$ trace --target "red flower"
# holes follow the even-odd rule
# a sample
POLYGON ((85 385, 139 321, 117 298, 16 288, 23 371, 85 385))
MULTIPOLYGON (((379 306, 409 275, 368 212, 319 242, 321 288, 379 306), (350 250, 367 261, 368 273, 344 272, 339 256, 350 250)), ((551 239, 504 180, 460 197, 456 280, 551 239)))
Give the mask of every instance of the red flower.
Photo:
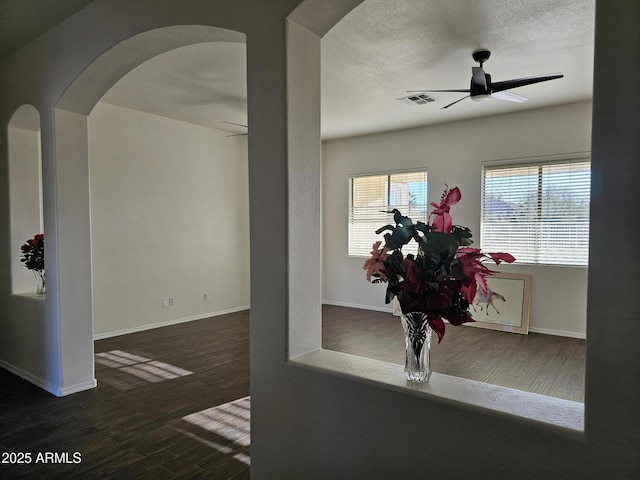
POLYGON ((491 259, 498 265, 503 261, 510 263, 516 259, 508 253, 491 253, 485 254, 480 251, 480 249, 468 247, 460 247, 457 252, 456 256, 458 263, 458 267, 462 274, 471 280, 463 289, 469 303, 473 302, 478 286, 486 293, 488 289, 486 282, 486 276, 490 275, 495 272, 489 270, 481 261, 491 259))
POLYGON ((399 299, 403 312, 421 311, 420 307, 425 300, 424 293, 425 286, 422 281, 418 278, 418 272, 413 261, 407 258, 403 260, 404 271, 402 280, 399 284, 399 299))
POLYGON ((461 193, 458 187, 452 189, 446 188, 441 198, 440 205, 432 201, 431 205, 437 208, 431 212, 431 215, 436 217, 431 222, 431 226, 434 231, 449 233, 451 232, 452 224, 452 218, 449 212, 451 206, 457 204, 461 198, 461 193))
POLYGON ((416 268, 414 260, 408 258, 403 259, 404 273, 404 281, 402 282, 407 290, 417 293, 421 291, 423 284, 418 277, 418 272, 416 268))
POLYGON ((24 263, 25 267, 31 270, 44 271, 45 266, 44 255, 44 234, 37 234, 31 239, 27 240, 27 242, 21 246, 22 257, 20 261, 24 263))
POLYGON ((430 312, 427 314, 428 322, 431 327, 436 333, 438 337, 438 343, 440 343, 445 333, 445 324, 443 319, 437 314, 430 312))

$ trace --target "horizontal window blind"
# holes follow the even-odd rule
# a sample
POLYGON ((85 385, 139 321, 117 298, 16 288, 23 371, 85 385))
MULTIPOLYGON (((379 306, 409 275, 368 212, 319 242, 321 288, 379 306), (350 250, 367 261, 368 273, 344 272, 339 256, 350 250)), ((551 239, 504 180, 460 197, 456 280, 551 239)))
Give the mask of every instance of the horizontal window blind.
MULTIPOLYGON (((428 213, 427 196, 427 171, 421 171, 350 177, 350 197, 348 227, 348 255, 369 257, 373 243, 379 240, 384 241, 383 234, 377 235, 374 231, 387 224, 393 224, 393 214, 385 213, 395 208, 413 220, 426 222, 428 213)), ((414 241, 402 248, 405 253, 417 253, 417 247, 414 241)))
POLYGON ((515 256, 517 263, 584 266, 588 264, 588 256, 590 185, 590 162, 585 160, 559 163, 529 163, 525 165, 485 166, 483 177, 481 244, 483 250, 491 252, 508 252, 515 256))

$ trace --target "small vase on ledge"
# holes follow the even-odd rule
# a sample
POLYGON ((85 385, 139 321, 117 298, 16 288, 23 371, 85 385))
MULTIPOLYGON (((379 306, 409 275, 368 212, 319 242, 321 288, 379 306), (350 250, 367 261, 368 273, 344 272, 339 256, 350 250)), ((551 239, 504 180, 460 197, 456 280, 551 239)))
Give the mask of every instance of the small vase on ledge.
POLYGON ((421 312, 410 312, 401 316, 401 320, 405 335, 406 358, 405 369, 408 381, 413 382, 428 382, 432 372, 430 358, 431 337, 432 329, 428 322, 428 318, 426 314, 421 312))
POLYGON ((44 270, 32 270, 34 274, 36 281, 36 295, 39 296, 44 296, 45 294, 45 274, 44 270))

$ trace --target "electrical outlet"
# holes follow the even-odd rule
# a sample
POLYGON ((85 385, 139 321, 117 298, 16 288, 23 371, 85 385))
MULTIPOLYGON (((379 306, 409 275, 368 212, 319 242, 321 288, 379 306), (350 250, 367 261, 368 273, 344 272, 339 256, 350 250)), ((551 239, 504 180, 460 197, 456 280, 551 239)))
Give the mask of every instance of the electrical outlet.
POLYGON ((169 306, 173 306, 174 304, 174 299, 173 297, 169 297, 168 299, 169 303, 169 306))
POLYGON ((163 297, 162 300, 162 307, 166 307, 170 306, 170 298, 166 297, 163 297))

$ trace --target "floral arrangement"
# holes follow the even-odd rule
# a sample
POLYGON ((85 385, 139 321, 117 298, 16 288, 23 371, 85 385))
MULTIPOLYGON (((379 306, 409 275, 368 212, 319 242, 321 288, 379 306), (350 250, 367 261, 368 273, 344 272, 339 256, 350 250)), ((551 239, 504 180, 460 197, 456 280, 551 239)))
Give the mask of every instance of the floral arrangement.
POLYGON ((393 213, 395 225, 386 225, 376 231, 377 235, 384 232, 385 246, 380 248, 382 241, 374 243, 370 258, 364 264, 367 280, 373 283, 387 283, 386 304, 397 298, 403 313, 421 312, 427 315, 429 325, 437 334, 440 343, 445 333, 445 320, 454 325, 474 321, 468 310, 475 297, 478 288, 487 293, 486 277, 494 273, 481 262, 492 259, 498 266, 502 261, 510 263, 516 259, 508 253, 482 253, 480 249, 468 247, 472 244, 472 234, 468 227, 453 225, 449 208, 460 201, 461 193, 458 187, 451 189, 446 187, 439 204, 431 203, 434 208, 426 224, 419 221, 415 223, 396 209, 387 213, 393 213), (408 254, 404 256, 401 248, 412 240, 418 243, 417 255, 408 254))
POLYGON ((33 271, 36 281, 36 295, 44 295, 45 283, 45 272, 44 249, 44 234, 36 234, 33 238, 28 240, 21 248, 22 253, 22 257, 20 261, 24 263, 25 267, 33 271))
POLYGON ((21 248, 22 254, 22 258, 21 260, 29 270, 44 271, 45 266, 44 261, 44 234, 36 234, 33 238, 28 240, 21 248))

